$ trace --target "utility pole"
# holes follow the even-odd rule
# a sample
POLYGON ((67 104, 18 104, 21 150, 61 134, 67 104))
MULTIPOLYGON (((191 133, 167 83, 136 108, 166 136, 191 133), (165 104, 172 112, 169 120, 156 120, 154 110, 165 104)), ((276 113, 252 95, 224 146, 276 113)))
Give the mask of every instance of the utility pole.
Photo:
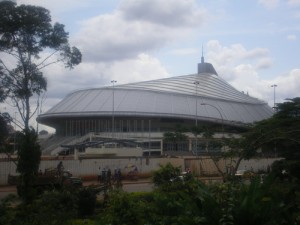
POLYGON ((112 93, 113 94, 112 97, 112 140, 114 137, 114 126, 115 128, 114 121, 114 84, 118 82, 116 80, 112 80, 111 82, 113 86, 112 93))
POLYGON ((196 135, 195 133, 196 141, 196 146, 195 148, 197 156, 198 154, 198 149, 197 136, 198 128, 197 130, 198 126, 197 128, 198 122, 198 91, 199 81, 195 81, 194 84, 195 84, 196 98, 196 106, 195 115, 195 119, 196 135))
POLYGON ((274 114, 276 111, 276 103, 275 90, 277 86, 278 85, 274 84, 270 86, 273 87, 274 91, 273 94, 274 92, 274 107, 273 105, 274 114))

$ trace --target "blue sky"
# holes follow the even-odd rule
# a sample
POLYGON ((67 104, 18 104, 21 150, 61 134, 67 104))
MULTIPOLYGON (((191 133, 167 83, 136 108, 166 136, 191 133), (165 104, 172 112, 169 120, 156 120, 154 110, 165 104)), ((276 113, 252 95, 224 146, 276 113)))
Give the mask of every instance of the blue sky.
POLYGON ((118 84, 163 78, 180 75, 196 73, 203 45, 205 61, 212 63, 220 76, 240 91, 246 92, 250 95, 265 100, 272 107, 274 99, 272 84, 276 84, 276 102, 281 102, 285 99, 300 96, 300 46, 299 42, 300 24, 300 0, 222 0, 218 1, 202 0, 86 0, 17 0, 17 4, 29 4, 42 6, 50 10, 53 22, 63 23, 70 34, 70 42, 81 50, 83 57, 83 62, 73 70, 69 71, 64 69, 62 65, 55 65, 45 69, 44 74, 48 80, 48 89, 42 111, 46 111, 57 103, 69 93, 74 90, 111 85, 110 80, 117 80, 118 84))

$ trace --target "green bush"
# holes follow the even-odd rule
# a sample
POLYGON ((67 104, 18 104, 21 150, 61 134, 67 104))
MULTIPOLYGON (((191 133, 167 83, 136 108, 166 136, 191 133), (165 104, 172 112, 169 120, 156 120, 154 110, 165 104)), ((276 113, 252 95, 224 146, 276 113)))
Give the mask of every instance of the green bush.
POLYGON ((77 217, 77 210, 76 195, 73 193, 64 190, 59 192, 58 191, 48 192, 43 193, 40 197, 29 204, 22 204, 17 207, 17 211, 16 216, 12 222, 12 224, 19 225, 57 225, 68 224, 68 221, 77 217))
POLYGON ((232 182, 206 185, 192 176, 188 179, 171 181, 169 179, 178 170, 169 165, 162 167, 162 171, 158 171, 158 182, 154 191, 146 193, 139 192, 135 193, 128 193, 118 189, 109 191, 106 199, 97 202, 95 192, 90 188, 84 188, 78 191, 63 190, 59 192, 46 192, 29 204, 22 204, 14 208, 9 207, 6 203, 0 204, 0 224, 29 225, 41 224, 46 225, 70 224, 107 225, 131 224, 138 225, 168 225, 179 224, 192 225, 196 224, 215 225, 261 225, 282 225, 299 224, 300 215, 299 204, 299 187, 295 183, 283 182, 278 179, 273 179, 269 175, 262 184, 259 178, 252 179, 250 184, 232 182))
POLYGON ((10 206, 16 202, 17 198, 15 195, 11 194, 9 195, 0 201, 0 224, 2 225, 11 224, 11 221, 15 218, 16 210, 15 211, 13 207, 10 206))
POLYGON ((137 225, 142 224, 146 224, 145 210, 146 208, 144 203, 145 203, 142 199, 138 198, 133 194, 127 193, 121 190, 117 190, 110 193, 109 194, 106 207, 102 214, 99 218, 101 219, 101 223, 99 220, 99 224, 107 224, 117 225, 121 224, 124 225, 128 224, 129 225, 133 224, 137 225))
POLYGON ((97 196, 95 191, 93 188, 89 188, 87 187, 80 190, 79 189, 78 196, 78 211, 79 217, 83 218, 89 216, 93 215, 95 210, 97 196))
POLYGON ((20 174, 18 188, 18 193, 20 197, 25 201, 23 202, 29 203, 34 200, 37 196, 37 191, 32 185, 36 180, 36 175, 37 177, 40 162, 40 158, 41 154, 40 147, 37 141, 37 135, 33 129, 28 130, 24 130, 21 136, 19 145, 18 154, 17 172, 21 173, 20 174))

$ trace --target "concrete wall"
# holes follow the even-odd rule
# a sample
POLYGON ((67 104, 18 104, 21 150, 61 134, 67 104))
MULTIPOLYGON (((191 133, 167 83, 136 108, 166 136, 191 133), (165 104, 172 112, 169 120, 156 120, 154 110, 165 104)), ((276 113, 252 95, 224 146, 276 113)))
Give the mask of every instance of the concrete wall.
MULTIPOLYGON (((206 176, 219 174, 215 165, 210 158, 206 157, 189 159, 179 158, 153 158, 137 157, 135 158, 119 158, 97 159, 89 159, 75 160, 71 159, 61 160, 42 160, 40 164, 40 168, 43 172, 47 168, 53 167, 55 168, 60 161, 63 161, 64 168, 71 171, 74 176, 84 177, 85 176, 96 176, 99 172, 99 167, 104 168, 102 167, 110 168, 112 171, 116 168, 120 168, 123 174, 126 174, 131 168, 127 168, 133 165, 137 166, 139 173, 149 173, 158 169, 160 165, 164 165, 169 162, 176 166, 180 166, 184 171, 188 166, 194 174, 199 175, 206 175, 206 176)), ((260 170, 265 170, 278 158, 266 158, 264 159, 259 159, 243 160, 238 169, 243 169, 252 170, 256 172, 260 170)), ((1 161, 0 164, 0 185, 6 185, 7 183, 8 174, 16 175, 16 166, 13 162, 1 161)), ((229 165, 229 162, 225 160, 220 160, 218 163, 220 168, 226 169, 226 165, 229 165)))
MULTIPOLYGON (((190 159, 186 159, 185 162, 185 166, 190 168, 193 173, 198 176, 215 176, 219 174, 217 169, 217 165, 224 173, 228 172, 229 174, 231 165, 235 167, 235 162, 238 160, 221 159, 216 163, 214 163, 212 159, 208 157, 198 157, 200 158, 190 159)), ((238 170, 250 170, 254 172, 257 172, 262 171, 267 172, 269 166, 270 167, 274 161, 282 159, 280 158, 260 158, 258 159, 242 160, 238 168, 238 170)))
MULTIPOLYGON (((150 158, 138 157, 136 158, 120 158, 98 159, 93 159, 71 160, 42 160, 40 164, 40 168, 43 172, 47 168, 56 168, 59 162, 62 161, 65 169, 68 170, 75 176, 83 177, 88 176, 96 176, 99 172, 99 167, 104 168, 102 167, 110 168, 112 171, 116 168, 121 168, 122 174, 126 174, 130 170, 132 165, 137 166, 139 173, 149 173, 159 168, 159 165, 164 165, 170 161, 174 166, 180 166, 184 169, 184 160, 175 158, 150 158)), ((0 185, 6 185, 9 174, 13 175, 17 175, 16 169, 16 165, 12 162, 0 162, 0 185)))

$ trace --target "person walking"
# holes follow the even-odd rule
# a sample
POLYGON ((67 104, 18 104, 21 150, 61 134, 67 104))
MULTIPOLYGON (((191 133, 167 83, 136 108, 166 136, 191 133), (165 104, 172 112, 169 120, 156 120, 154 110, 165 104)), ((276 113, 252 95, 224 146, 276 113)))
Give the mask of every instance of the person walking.
POLYGON ((61 160, 57 166, 57 173, 60 177, 61 176, 64 169, 64 167, 62 162, 61 160))
POLYGON ((102 176, 101 174, 102 182, 106 184, 107 178, 107 172, 105 166, 102 170, 102 174, 101 172, 102 176))
POLYGON ((98 172, 98 174, 97 179, 100 184, 101 182, 101 167, 99 167, 98 172))
POLYGON ((111 172, 110 168, 108 168, 107 173, 107 181, 108 185, 111 185, 111 172))

